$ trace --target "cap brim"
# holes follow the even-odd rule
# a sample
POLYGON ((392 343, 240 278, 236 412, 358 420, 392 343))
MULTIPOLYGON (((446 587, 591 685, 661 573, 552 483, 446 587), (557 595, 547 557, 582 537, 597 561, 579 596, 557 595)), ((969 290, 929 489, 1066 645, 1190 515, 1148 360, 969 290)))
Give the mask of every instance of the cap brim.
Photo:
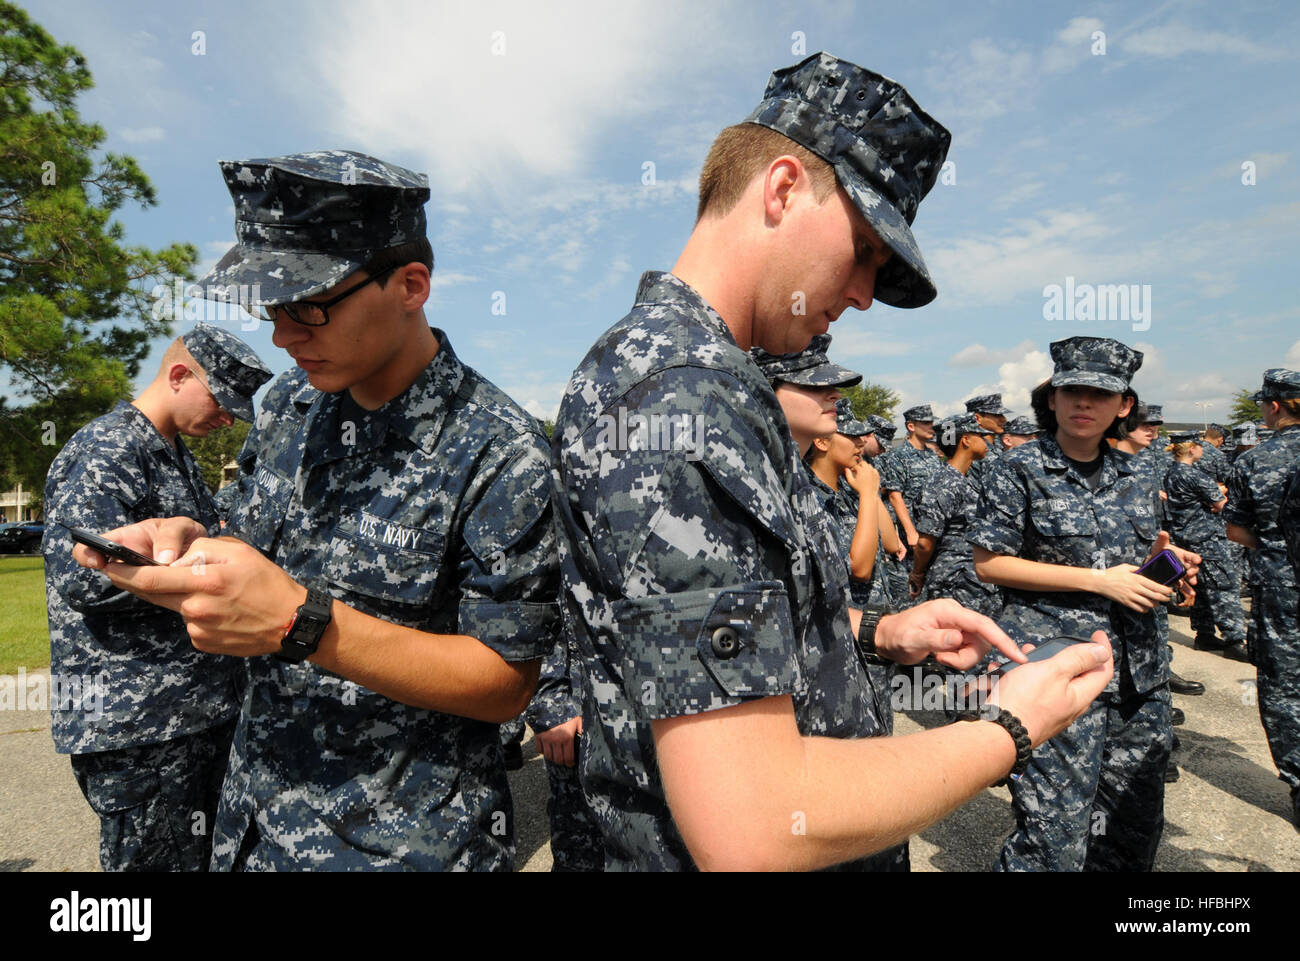
POLYGON ((234 245, 199 283, 207 299, 237 303, 246 307, 290 302, 313 296, 334 287, 345 278, 360 269, 365 261, 329 254, 287 250, 283 251, 234 245))
POLYGON ((238 393, 216 378, 209 371, 209 390, 222 408, 238 419, 250 423, 254 421, 254 413, 251 399, 238 393))
POLYGON ((865 436, 871 433, 870 428, 865 424, 856 420, 843 425, 837 425, 837 432, 849 437, 856 437, 865 436))
POLYGON ((1128 382, 1117 376, 1094 371, 1078 370, 1071 370, 1054 374, 1050 382, 1050 387, 1075 386, 1085 386, 1122 394, 1129 386, 1128 382))
POLYGON ((787 372, 776 375, 775 379, 781 382, 810 387, 844 387, 855 386, 863 380, 863 375, 831 362, 827 362, 804 370, 787 372))
POLYGON ((933 301, 937 295, 937 290, 931 278, 909 224, 893 203, 873 188, 842 160, 835 163, 834 168, 839 182, 855 205, 875 231, 894 253, 878 272, 875 279, 874 300, 896 307, 907 309, 921 307, 933 301))

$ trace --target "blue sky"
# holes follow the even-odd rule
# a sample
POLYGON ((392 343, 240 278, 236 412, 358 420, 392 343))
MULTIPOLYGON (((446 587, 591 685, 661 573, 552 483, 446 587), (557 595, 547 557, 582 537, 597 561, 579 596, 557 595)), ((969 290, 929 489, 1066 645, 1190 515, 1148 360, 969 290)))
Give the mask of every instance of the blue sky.
MULTIPOLYGON (((1292 3, 679 3, 291 3, 79 2, 28 3, 29 12, 58 40, 81 49, 97 82, 80 109, 109 132, 107 149, 133 154, 158 188, 158 206, 122 214, 131 243, 193 242, 205 271, 233 242, 233 210, 216 162, 332 147, 360 150, 430 174, 429 230, 437 262, 428 319, 447 331, 459 355, 538 416, 553 416, 568 377, 594 339, 629 309, 641 271, 670 268, 692 227, 698 169, 715 133, 743 119, 760 98, 769 73, 821 48, 897 79, 953 134, 949 173, 922 205, 914 229, 940 292, 936 302, 920 310, 847 311, 833 329, 832 358, 898 390, 904 406, 929 401, 943 415, 973 394, 1001 389, 1009 406, 1027 413, 1029 388, 1049 374, 1048 342, 1077 334, 1115 336, 1147 353, 1134 385, 1172 420, 1226 417, 1231 395, 1273 365, 1300 368, 1300 307, 1297 302, 1300 8, 1292 3), (1044 319, 1044 287, 1074 284, 1149 286, 1149 329, 1138 319, 1044 319), (504 292, 505 315, 492 313, 496 292, 504 292)), ((290 365, 265 326, 242 334, 277 373, 290 365)))

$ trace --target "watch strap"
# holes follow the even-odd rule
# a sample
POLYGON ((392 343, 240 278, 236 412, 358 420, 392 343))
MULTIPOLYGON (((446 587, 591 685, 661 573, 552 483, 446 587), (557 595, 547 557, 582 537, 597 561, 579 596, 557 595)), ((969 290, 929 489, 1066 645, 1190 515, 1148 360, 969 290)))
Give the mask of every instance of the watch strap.
POLYGON ((324 592, 308 588, 306 601, 298 608, 281 641, 281 650, 275 656, 285 663, 300 663, 316 652, 323 634, 331 620, 332 598, 324 592))

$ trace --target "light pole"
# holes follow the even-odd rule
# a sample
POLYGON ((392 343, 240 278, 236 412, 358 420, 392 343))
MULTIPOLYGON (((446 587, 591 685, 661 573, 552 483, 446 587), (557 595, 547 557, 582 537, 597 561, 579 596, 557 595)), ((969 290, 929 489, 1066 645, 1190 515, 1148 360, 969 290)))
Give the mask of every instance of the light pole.
POLYGON ((1204 429, 1208 431, 1208 407, 1213 406, 1212 402, 1196 402, 1196 406, 1202 408, 1204 421, 1204 429))

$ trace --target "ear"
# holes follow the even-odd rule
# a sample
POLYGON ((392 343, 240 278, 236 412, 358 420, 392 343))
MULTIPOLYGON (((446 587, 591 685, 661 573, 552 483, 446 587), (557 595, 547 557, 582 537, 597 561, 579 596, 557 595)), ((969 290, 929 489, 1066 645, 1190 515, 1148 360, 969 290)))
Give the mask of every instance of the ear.
POLYGON ((824 454, 829 452, 830 446, 830 437, 816 437, 813 441, 813 445, 819 452, 824 454))
POLYGON ((788 208, 792 192, 801 179, 806 180, 807 175, 801 162, 791 155, 784 155, 773 160, 764 175, 763 186, 763 204, 766 221, 770 225, 777 225, 782 222, 788 208))
POLYGON ((1134 398, 1128 395, 1124 396, 1118 416, 1120 419, 1127 417, 1133 408, 1134 398))
POLYGON ((427 301, 431 287, 431 278, 429 270, 423 263, 411 262, 394 272, 389 279, 389 286, 396 285, 396 294, 399 298, 404 312, 410 313, 420 310, 427 301))
POLYGON ((1055 406, 1056 388, 1049 388, 1046 395, 1047 404, 1050 411, 1055 412, 1055 406))
POLYGON ((167 377, 169 387, 174 391, 178 391, 187 377, 192 376, 191 372, 185 364, 179 363, 175 363, 169 368, 167 377))

